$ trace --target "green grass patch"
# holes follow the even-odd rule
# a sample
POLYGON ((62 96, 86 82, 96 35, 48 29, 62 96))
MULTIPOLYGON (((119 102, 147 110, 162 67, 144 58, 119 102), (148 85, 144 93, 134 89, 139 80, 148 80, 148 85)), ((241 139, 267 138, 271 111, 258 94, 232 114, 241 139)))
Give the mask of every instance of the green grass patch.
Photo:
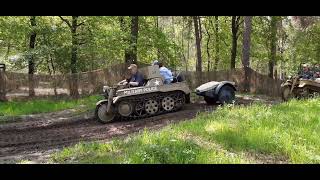
POLYGON ((253 153, 258 157, 261 155, 277 159, 286 159, 288 163, 320 163, 320 118, 319 114, 320 104, 320 99, 298 101, 294 100, 290 102, 272 106, 257 104, 247 107, 236 106, 220 108, 214 112, 210 113, 202 113, 192 120, 169 126, 159 131, 155 132, 146 131, 138 135, 132 135, 125 139, 115 139, 109 143, 81 143, 72 147, 66 148, 60 152, 56 153, 52 156, 52 161, 59 163, 143 163, 151 164, 157 163, 176 163, 180 164, 199 163, 250 163, 261 162, 249 155, 253 153))
POLYGON ((77 99, 53 100, 55 99, 40 99, 25 101, 16 101, 4 102, 0 102, 0 116, 12 116, 25 115, 41 113, 52 112, 68 109, 76 108, 77 107, 82 106, 86 109, 87 108, 93 109, 95 107, 95 103, 103 97, 95 95, 94 96, 90 96, 77 99))
POLYGON ((137 136, 131 136, 125 140, 116 139, 108 143, 99 143, 95 142, 91 143, 80 143, 72 147, 63 149, 61 152, 55 153, 52 157, 52 162, 59 163, 107 163, 130 164, 178 164, 201 163, 205 162, 210 163, 245 163, 240 156, 230 153, 220 152, 209 148, 203 147, 191 140, 186 140, 178 138, 178 132, 173 132, 170 128, 166 128, 160 132, 152 132, 146 131, 142 134, 137 136))

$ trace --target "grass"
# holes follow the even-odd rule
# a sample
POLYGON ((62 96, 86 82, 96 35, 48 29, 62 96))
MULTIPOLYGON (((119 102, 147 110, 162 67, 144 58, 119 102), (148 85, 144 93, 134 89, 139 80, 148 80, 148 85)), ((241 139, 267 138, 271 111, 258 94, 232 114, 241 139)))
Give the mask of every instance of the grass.
POLYGON ((4 102, 0 102, 0 116, 12 116, 25 115, 41 113, 53 112, 68 109, 75 108, 80 106, 84 106, 84 107, 93 109, 95 107, 95 103, 99 100, 103 98, 102 97, 94 95, 95 96, 90 96, 77 99, 58 100, 48 99, 38 99, 30 101, 20 101, 4 102))
POLYGON ((169 126, 159 131, 154 132, 145 130, 142 134, 130 136, 124 140, 119 139, 115 139, 108 143, 80 143, 75 146, 66 148, 59 152, 52 155, 52 162, 60 163, 160 163, 261 163, 260 157, 268 157, 277 162, 285 160, 286 163, 320 163, 320 118, 319 114, 320 104, 320 99, 298 101, 294 99, 290 102, 272 106, 260 104, 255 104, 249 107, 243 107, 239 106, 219 108, 217 111, 210 113, 202 113, 192 120, 169 126), (254 158, 251 154, 255 154, 254 158))

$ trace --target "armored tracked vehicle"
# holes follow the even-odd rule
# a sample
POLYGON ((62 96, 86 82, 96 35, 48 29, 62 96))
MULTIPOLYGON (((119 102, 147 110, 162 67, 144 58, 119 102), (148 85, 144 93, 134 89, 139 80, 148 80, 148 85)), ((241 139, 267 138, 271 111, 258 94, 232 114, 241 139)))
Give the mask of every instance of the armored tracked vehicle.
POLYGON ((105 99, 98 102, 96 105, 95 115, 97 120, 102 123, 108 123, 117 120, 135 119, 148 117, 180 110, 186 103, 190 103, 190 90, 186 82, 181 80, 181 78, 175 77, 174 83, 168 84, 163 84, 164 81, 159 71, 159 66, 155 65, 139 69, 144 76, 145 80, 144 86, 133 88, 127 85, 123 85, 121 82, 111 87, 105 85, 103 88, 105 99))
POLYGON ((313 67, 307 64, 300 64, 299 69, 298 75, 291 77, 289 77, 286 81, 281 84, 281 90, 282 98, 284 101, 288 101, 290 99, 295 98, 299 99, 304 98, 311 98, 317 96, 319 96, 320 90, 320 73, 319 64, 318 64, 314 66, 313 67))
POLYGON ((287 81, 282 84, 281 85, 282 100, 287 101, 293 98, 301 99, 302 98, 311 98, 315 96, 318 96, 320 92, 320 78, 314 79, 304 79, 299 76, 294 77, 290 78, 287 81))

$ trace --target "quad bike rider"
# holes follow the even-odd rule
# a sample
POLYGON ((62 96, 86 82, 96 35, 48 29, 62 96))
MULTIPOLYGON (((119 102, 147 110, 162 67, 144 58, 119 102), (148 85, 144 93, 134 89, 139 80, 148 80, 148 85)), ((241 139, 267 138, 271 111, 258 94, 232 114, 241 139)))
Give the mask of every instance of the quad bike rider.
MULTIPOLYGON (((285 82, 281 84, 281 88, 282 98, 285 102, 292 98, 299 98, 297 99, 313 97, 319 94, 320 92, 320 73, 318 65, 315 66, 312 71, 309 65, 303 63, 302 67, 302 71, 300 71, 299 75, 294 77, 289 77, 289 79, 285 82)), ((300 64, 300 68, 301 70, 301 66, 300 64)))
POLYGON ((130 79, 122 81, 112 87, 106 86, 103 87, 104 95, 106 99, 102 100, 97 103, 95 114, 97 121, 104 123, 108 123, 117 120, 135 119, 148 117, 180 110, 186 103, 190 103, 190 89, 185 81, 178 81, 174 83, 164 84, 164 80, 159 72, 159 66, 149 66, 141 69, 141 71, 135 71, 138 69, 136 65, 130 65, 128 69, 133 73, 130 79), (141 81, 141 74, 143 77, 143 81, 141 81))

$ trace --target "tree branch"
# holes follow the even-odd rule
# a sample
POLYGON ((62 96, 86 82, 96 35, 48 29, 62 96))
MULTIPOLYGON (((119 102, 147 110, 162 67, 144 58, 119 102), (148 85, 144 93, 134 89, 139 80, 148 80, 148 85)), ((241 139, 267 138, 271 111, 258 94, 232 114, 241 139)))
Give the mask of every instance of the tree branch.
POLYGON ((69 27, 69 28, 73 28, 72 27, 69 21, 65 19, 61 16, 59 16, 60 19, 66 23, 69 27))
POLYGON ((82 22, 78 24, 77 27, 78 27, 85 24, 85 22, 82 22))

